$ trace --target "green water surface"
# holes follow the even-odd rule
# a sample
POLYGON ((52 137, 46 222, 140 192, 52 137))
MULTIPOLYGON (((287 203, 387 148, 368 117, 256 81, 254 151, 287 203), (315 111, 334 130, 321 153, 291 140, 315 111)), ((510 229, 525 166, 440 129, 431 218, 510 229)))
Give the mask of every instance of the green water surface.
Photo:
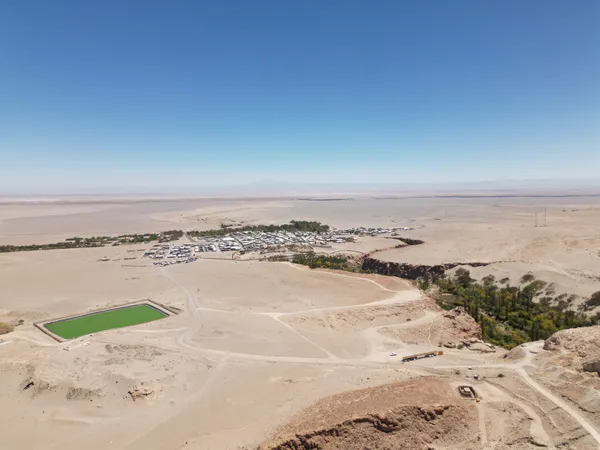
POLYGON ((142 305, 134 305, 113 310, 95 313, 80 317, 49 323, 44 326, 53 333, 65 339, 73 339, 85 335, 110 329, 119 328, 145 323, 160 319, 168 315, 146 304, 142 305))

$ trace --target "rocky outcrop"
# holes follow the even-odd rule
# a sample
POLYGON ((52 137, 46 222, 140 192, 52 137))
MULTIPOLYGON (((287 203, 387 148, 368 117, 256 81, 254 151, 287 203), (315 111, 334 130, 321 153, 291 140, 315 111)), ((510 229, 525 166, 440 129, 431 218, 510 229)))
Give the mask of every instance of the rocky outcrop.
POLYGON ((583 370, 587 372, 596 372, 600 374, 600 359, 593 359, 583 363, 583 370))
POLYGON ((544 344, 544 350, 553 351, 566 351, 575 353, 581 358, 588 358, 593 356, 600 357, 600 325, 595 326, 567 329, 556 332, 547 339, 544 344))
POLYGON ((511 361, 516 361, 521 360, 526 357, 526 353, 523 347, 522 346, 518 346, 508 351, 510 352, 505 353, 503 357, 504 358, 511 361))
POLYGON ((277 430, 269 440, 260 446, 259 450, 344 450, 389 449, 464 448, 463 443, 475 439, 478 433, 477 427, 471 425, 477 421, 477 410, 463 401, 446 379, 434 377, 422 377, 346 392, 323 398, 297 415, 287 424, 277 430))
POLYGON ((544 344, 544 350, 554 352, 560 354, 564 358, 569 360, 570 364, 574 367, 578 367, 585 372, 600 373, 600 326, 566 329, 555 333, 547 339, 544 344))
POLYGON ((457 340, 462 341, 468 340, 472 343, 478 342, 482 342, 482 333, 480 325, 473 319, 463 307, 457 307, 451 310, 446 311, 442 314, 445 319, 449 319, 444 322, 444 326, 451 328, 452 334, 457 340))
POLYGON ((134 386, 127 392, 130 397, 134 402, 151 396, 155 396, 156 393, 159 388, 157 385, 148 385, 142 381, 141 383, 134 386))
POLYGON ((467 348, 472 351, 476 351, 482 353, 491 353, 496 352, 495 346, 491 344, 482 342, 476 342, 472 344, 470 344, 465 348, 467 348))
POLYGON ((437 440, 442 440, 450 434, 464 433, 467 427, 455 426, 457 422, 463 422, 467 416, 461 407, 453 405, 437 405, 428 407, 408 406, 396 408, 382 415, 367 415, 342 422, 332 427, 296 435, 286 440, 269 445, 260 446, 260 450, 356 450, 370 448, 431 448, 430 445, 437 440))
POLYGON ((466 263, 462 262, 448 263, 441 265, 414 265, 406 263, 399 263, 383 261, 373 258, 368 257, 363 260, 362 267, 362 271, 370 273, 374 273, 382 275, 395 276, 402 278, 414 280, 421 278, 434 277, 438 277, 446 272, 444 271, 460 266, 464 266, 477 267, 486 266, 493 263, 485 262, 476 262, 466 263))

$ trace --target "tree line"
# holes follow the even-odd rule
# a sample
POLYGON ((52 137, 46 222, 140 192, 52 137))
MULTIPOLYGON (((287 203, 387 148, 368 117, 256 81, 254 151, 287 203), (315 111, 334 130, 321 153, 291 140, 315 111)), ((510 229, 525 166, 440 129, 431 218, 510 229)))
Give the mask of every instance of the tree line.
POLYGON ((358 272, 360 271, 360 266, 354 259, 344 255, 319 255, 313 252, 307 253, 297 253, 292 256, 291 262, 297 264, 305 265, 313 269, 319 268, 341 270, 345 271, 358 272))
POLYGON ((545 339, 557 331, 564 329, 594 325, 600 323, 600 313, 590 317, 585 314, 596 301, 600 302, 600 292, 595 293, 590 299, 582 303, 578 308, 574 308, 574 303, 578 296, 564 294, 556 295, 556 286, 537 279, 531 274, 525 274, 517 285, 511 285, 508 278, 498 280, 492 275, 488 275, 479 282, 471 278, 469 270, 458 268, 453 276, 443 275, 419 279, 419 285, 424 291, 436 287, 435 298, 440 306, 446 309, 461 306, 480 324, 485 341, 508 348, 512 348, 524 342, 545 339))
POLYGON ((89 237, 85 238, 81 237, 74 237, 68 238, 64 241, 56 243, 42 244, 18 245, 0 245, 0 253, 7 253, 25 251, 50 250, 63 249, 103 247, 109 245, 115 246, 128 244, 158 242, 168 242, 180 239, 183 235, 183 231, 179 230, 171 230, 158 233, 134 234, 128 234, 117 236, 107 236, 89 237))
POLYGON ((275 232, 279 231, 300 232, 326 233, 330 231, 330 227, 327 225, 317 221, 299 221, 293 220, 286 224, 278 225, 268 224, 270 225, 255 225, 233 226, 222 224, 220 229, 204 230, 197 230, 189 231, 187 235, 194 237, 211 237, 224 236, 231 233, 237 233, 249 231, 254 232, 275 232))
MULTIPOLYGON (((452 276, 445 273, 428 272, 416 281, 421 289, 431 292, 439 305, 446 310, 461 306, 481 326, 483 338, 487 342, 510 349, 523 343, 547 338, 557 331, 568 328, 582 327, 600 324, 600 313, 590 316, 585 314, 600 305, 600 291, 593 294, 575 308, 576 295, 557 294, 555 285, 535 278, 532 274, 524 274, 516 285, 512 285, 508 278, 498 280, 491 274, 478 281, 471 278, 469 271, 459 267, 452 276)), ((291 257, 291 262, 304 265, 314 269, 323 268, 356 272, 373 273, 372 269, 367 271, 359 259, 343 255, 319 255, 311 252, 295 254, 291 257)))

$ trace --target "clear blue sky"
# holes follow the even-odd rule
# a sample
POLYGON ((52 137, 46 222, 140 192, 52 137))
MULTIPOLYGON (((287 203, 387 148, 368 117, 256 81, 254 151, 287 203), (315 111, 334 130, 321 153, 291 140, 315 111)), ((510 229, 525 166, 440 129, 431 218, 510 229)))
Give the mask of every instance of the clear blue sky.
POLYGON ((122 0, 4 0, 0 2, 0 192, 23 189, 47 191, 84 188, 174 186, 250 183, 264 180, 322 182, 361 182, 470 181, 499 179, 600 177, 600 0, 418 0, 186 1, 122 0))

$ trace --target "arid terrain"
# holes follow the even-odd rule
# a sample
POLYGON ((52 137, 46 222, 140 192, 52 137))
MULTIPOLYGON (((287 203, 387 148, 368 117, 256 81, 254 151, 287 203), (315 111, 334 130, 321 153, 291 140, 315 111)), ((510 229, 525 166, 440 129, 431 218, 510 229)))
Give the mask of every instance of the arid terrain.
MULTIPOLYGON (((2 448, 25 450, 115 449, 122 450, 205 449, 509 449, 562 448, 588 450, 600 448, 600 379, 594 365, 600 358, 600 327, 562 331, 547 340, 529 343, 508 351, 479 342, 481 329, 461 310, 445 312, 410 282, 399 278, 311 269, 285 262, 267 262, 221 253, 210 254, 190 264, 156 267, 147 259, 124 260, 128 254, 140 254, 147 244, 129 246, 26 252, 0 254, 0 322, 14 324, 14 331, 0 337, 0 422, 2 426, 2 448), (149 298, 182 312, 154 322, 58 342, 34 328, 32 323, 149 298), (403 355, 441 349, 444 355, 402 363, 403 355), (457 393, 459 385, 473 386, 480 401, 457 393)), ((11 201, 0 204, 0 244, 52 243, 73 236, 217 228, 221 224, 285 223, 293 219, 317 220, 342 229, 356 226, 413 227, 402 236, 425 241, 422 245, 393 249, 396 242, 384 237, 360 237, 356 243, 338 245, 328 251, 373 252, 377 259, 418 264, 487 262, 491 265, 469 269, 474 276, 520 277, 529 272, 582 299, 600 289, 600 197, 544 198, 437 198, 302 200, 285 199, 171 200, 65 200, 39 203, 11 201)))

